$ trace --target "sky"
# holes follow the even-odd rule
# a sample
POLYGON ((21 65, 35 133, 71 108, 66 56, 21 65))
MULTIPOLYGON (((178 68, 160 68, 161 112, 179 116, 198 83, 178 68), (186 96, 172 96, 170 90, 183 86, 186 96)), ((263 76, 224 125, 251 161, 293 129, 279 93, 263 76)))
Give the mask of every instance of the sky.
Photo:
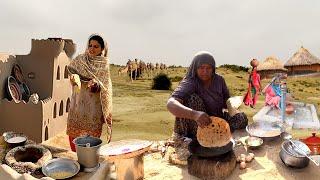
POLYGON ((0 0, 0 52, 5 52, 13 54, 29 54, 31 47, 31 39, 46 39, 50 37, 59 37, 71 39, 77 44, 77 54, 82 53, 85 49, 88 37, 93 33, 99 33, 105 38, 109 45, 109 51, 110 63, 117 64, 125 64, 128 59, 137 58, 147 62, 161 62, 170 65, 176 65, 189 66, 194 55, 199 51, 204 50, 212 53, 218 65, 225 64, 233 64, 248 66, 251 59, 256 58, 263 62, 268 56, 275 56, 283 62, 287 61, 301 46, 306 48, 314 55, 320 58, 320 1, 310 0, 216 0, 86 0, 0 0))

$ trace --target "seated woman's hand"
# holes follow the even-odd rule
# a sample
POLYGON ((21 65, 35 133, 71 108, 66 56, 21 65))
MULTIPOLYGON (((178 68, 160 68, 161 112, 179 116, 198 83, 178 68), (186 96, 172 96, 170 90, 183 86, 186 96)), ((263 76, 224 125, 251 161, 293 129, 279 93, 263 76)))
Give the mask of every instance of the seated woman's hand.
POLYGON ((200 126, 202 128, 210 124, 211 122, 211 120, 208 114, 204 112, 200 111, 195 111, 195 116, 194 120, 197 122, 198 126, 200 126))

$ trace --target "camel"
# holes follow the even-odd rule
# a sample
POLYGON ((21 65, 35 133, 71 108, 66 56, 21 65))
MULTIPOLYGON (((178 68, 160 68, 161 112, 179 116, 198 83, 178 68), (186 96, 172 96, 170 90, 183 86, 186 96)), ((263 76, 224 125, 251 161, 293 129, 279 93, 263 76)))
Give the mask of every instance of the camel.
POLYGON ((133 81, 133 71, 134 73, 134 80, 136 80, 138 70, 138 66, 136 62, 135 61, 131 61, 129 58, 129 61, 127 62, 128 70, 129 74, 130 72, 130 78, 132 83, 133 81))
POLYGON ((126 73, 127 75, 128 69, 129 69, 127 65, 124 67, 119 68, 118 73, 119 76, 122 74, 126 73))
POLYGON ((153 65, 150 61, 148 64, 147 62, 146 68, 147 74, 148 72, 148 77, 152 77, 153 75, 153 73, 155 69, 154 63, 153 65))
POLYGON ((138 65, 138 69, 139 75, 143 76, 141 75, 147 70, 147 66, 145 62, 144 61, 140 61, 140 63, 138 65))

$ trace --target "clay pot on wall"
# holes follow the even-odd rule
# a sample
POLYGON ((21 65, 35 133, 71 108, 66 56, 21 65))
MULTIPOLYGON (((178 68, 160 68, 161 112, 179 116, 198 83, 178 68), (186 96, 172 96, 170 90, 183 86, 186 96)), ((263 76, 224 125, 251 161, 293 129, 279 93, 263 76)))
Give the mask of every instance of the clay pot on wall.
POLYGON ((316 155, 320 154, 320 138, 316 136, 316 133, 312 133, 312 136, 305 139, 303 141, 309 148, 311 150, 311 154, 316 155))

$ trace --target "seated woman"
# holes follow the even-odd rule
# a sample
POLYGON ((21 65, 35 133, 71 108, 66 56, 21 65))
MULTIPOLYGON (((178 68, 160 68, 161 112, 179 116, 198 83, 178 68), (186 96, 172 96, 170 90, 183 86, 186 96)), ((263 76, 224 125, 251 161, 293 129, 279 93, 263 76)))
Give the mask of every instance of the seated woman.
MULTIPOLYGON (((281 77, 274 77, 268 85, 264 88, 263 93, 265 93, 265 103, 266 105, 280 109, 281 105, 281 94, 282 96, 281 87, 281 77)), ((287 93, 286 96, 286 111, 289 115, 290 114, 294 111, 294 108, 290 102, 291 98, 290 94, 287 93)))
POLYGON ((238 113, 231 117, 228 113, 224 113, 223 109, 227 108, 226 102, 230 96, 229 91, 225 82, 224 78, 216 73, 216 65, 213 56, 207 52, 200 52, 195 55, 186 75, 172 94, 167 103, 167 108, 176 118, 174 130, 175 135, 174 139, 181 137, 187 137, 192 139, 196 139, 197 130, 197 126, 204 127, 212 122, 208 116, 216 116, 224 119, 229 123, 231 131, 238 129, 245 128, 248 122, 247 116, 243 113, 238 113))

